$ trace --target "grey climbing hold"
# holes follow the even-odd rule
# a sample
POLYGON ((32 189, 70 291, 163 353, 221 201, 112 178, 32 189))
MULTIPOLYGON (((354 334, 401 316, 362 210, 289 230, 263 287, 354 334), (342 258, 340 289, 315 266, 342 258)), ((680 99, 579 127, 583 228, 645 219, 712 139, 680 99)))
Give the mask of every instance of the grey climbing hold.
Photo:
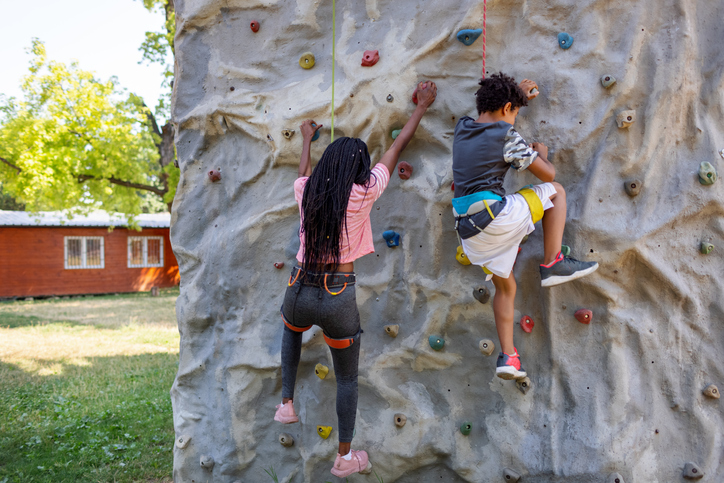
POLYGON ((490 356, 494 351, 495 349, 495 345, 493 341, 489 339, 484 339, 480 341, 479 346, 480 351, 486 356, 490 356))
POLYGON ((482 33, 482 29, 463 29, 458 32, 457 37, 458 40, 467 46, 471 45, 479 38, 482 33))
POLYGON ((616 79, 613 75, 606 74, 601 77, 601 82, 604 88, 608 88, 612 86, 612 85, 616 83, 616 79))
POLYGON ((519 390, 525 395, 531 387, 531 382, 529 378, 528 377, 524 377, 524 378, 516 380, 516 385, 519 390))
POLYGON ((619 128, 627 128, 631 126, 635 122, 636 118, 636 110, 627 110, 619 113, 616 118, 616 121, 619 128))
POLYGON ((538 89, 534 87, 529 93, 530 95, 534 95, 540 92, 539 91, 538 89))
POLYGON ((720 156, 723 158, 724 158, 724 149, 723 149, 719 151, 720 156))
POLYGON ((186 435, 182 435, 177 438, 175 443, 177 448, 181 449, 185 449, 189 443, 191 439, 191 436, 186 435))
POLYGON ((712 384, 710 384, 703 390, 703 394, 708 397, 716 399, 720 399, 720 393, 716 385, 712 384))
POLYGON ((291 139, 294 134, 295 134, 295 130, 292 130, 286 129, 282 131, 283 136, 287 139, 291 139))
POLYGON ((503 476, 505 481, 508 482, 517 482, 520 480, 521 476, 520 474, 513 470, 509 468, 505 468, 503 472, 503 476))
POLYGON ((287 433, 281 433, 279 436, 279 441, 282 446, 289 447, 293 445, 294 444, 294 440, 292 436, 287 433))
POLYGON ((712 185, 717 179, 717 174, 715 169, 711 163, 707 162, 701 162, 699 170, 699 180, 702 185, 712 185))
POLYGON ((401 413, 398 413, 394 415, 394 421, 396 426, 400 428, 404 426, 405 426, 407 419, 405 415, 401 413))
POLYGON ((204 455, 203 454, 200 458, 200 466, 208 470, 212 470, 215 464, 213 457, 204 455))
POLYGON ((384 328, 385 331, 390 337, 395 338, 397 337, 399 329, 399 325, 386 325, 384 328))
POLYGON ((636 179, 628 180, 624 183, 624 187, 626 192, 630 197, 634 197, 639 194, 643 184, 642 180, 636 179))
POLYGON ((394 96, 393 98, 392 94, 388 94, 387 99, 386 97, 387 102, 391 102, 390 103, 394 101, 394 96))
POLYGON ((710 243, 702 241, 700 245, 700 252, 703 254, 709 254, 714 249, 714 245, 710 243))
POLYGON ((476 300, 482 304, 486 304, 490 299, 490 292, 488 288, 484 286, 473 288, 473 295, 476 300))
POLYGON ((618 473, 611 473, 608 478, 608 482, 606 483, 625 483, 623 477, 618 473))
POLYGON ((570 48, 574 41, 573 37, 569 34, 565 32, 560 32, 557 37, 559 45, 562 49, 566 50, 570 48))
POLYGON ((687 479, 701 479, 704 475, 703 471, 693 462, 687 462, 684 467, 683 477, 687 479))

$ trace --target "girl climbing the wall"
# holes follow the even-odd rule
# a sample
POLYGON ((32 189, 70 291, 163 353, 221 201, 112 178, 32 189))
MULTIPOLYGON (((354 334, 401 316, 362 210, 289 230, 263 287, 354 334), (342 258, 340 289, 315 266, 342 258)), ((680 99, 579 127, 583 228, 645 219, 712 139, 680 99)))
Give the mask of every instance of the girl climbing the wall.
POLYGON ((331 351, 337 383, 336 407, 339 431, 339 449, 331 473, 341 478, 356 472, 368 473, 372 470, 367 453, 351 449, 357 409, 358 389, 357 385, 360 344, 360 318, 356 302, 354 260, 374 252, 370 220, 371 205, 384 193, 399 157, 413 136, 423 116, 436 97, 437 89, 433 82, 418 84, 416 109, 390 148, 372 169, 367 145, 360 139, 344 137, 334 141, 326 149, 314 170, 311 166, 310 149, 313 136, 319 128, 309 119, 299 126, 304 139, 297 180, 294 184, 295 197, 301 211, 300 249, 297 254, 298 265, 292 270, 281 311, 284 324, 281 353, 282 371, 282 403, 278 405, 274 419, 285 424, 299 422, 293 404, 295 383, 300 358, 303 332, 316 325, 322 329, 324 338, 331 351))

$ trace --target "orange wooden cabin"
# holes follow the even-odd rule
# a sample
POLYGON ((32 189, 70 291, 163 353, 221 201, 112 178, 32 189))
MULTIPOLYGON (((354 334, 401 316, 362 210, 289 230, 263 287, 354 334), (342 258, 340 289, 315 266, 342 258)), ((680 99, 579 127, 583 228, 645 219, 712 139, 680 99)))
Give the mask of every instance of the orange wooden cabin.
POLYGON ((112 216, 101 212, 69 218, 60 212, 41 212, 37 214, 0 210, 0 298, 7 298, 148 291, 155 287, 170 287, 179 284, 179 269, 169 241, 170 214, 139 214, 138 221, 142 231, 125 229, 126 221, 123 215, 112 216), (110 225, 116 227, 109 232, 110 225))

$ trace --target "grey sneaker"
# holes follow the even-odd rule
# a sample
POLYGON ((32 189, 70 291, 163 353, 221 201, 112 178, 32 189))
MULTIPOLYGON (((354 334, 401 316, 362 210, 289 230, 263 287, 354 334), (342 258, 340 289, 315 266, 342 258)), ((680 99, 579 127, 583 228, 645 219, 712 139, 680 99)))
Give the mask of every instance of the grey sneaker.
POLYGON ((558 258, 551 265, 540 265, 541 283, 541 287, 549 287, 557 285, 586 276, 597 270, 598 266, 598 262, 584 262, 559 254, 558 258))

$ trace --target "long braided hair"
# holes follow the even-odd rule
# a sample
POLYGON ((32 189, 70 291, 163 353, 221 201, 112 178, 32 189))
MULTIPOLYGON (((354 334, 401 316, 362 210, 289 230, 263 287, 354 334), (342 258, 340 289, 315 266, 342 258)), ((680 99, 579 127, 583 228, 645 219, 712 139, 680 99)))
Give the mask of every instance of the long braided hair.
POLYGON ((306 271, 322 272, 327 264, 338 266, 341 260, 340 247, 343 234, 347 234, 346 214, 350 193, 354 184, 366 186, 371 177, 370 158, 367 146, 362 140, 356 138, 340 137, 328 146, 307 182, 303 192, 301 234, 305 239, 304 266, 306 271))

